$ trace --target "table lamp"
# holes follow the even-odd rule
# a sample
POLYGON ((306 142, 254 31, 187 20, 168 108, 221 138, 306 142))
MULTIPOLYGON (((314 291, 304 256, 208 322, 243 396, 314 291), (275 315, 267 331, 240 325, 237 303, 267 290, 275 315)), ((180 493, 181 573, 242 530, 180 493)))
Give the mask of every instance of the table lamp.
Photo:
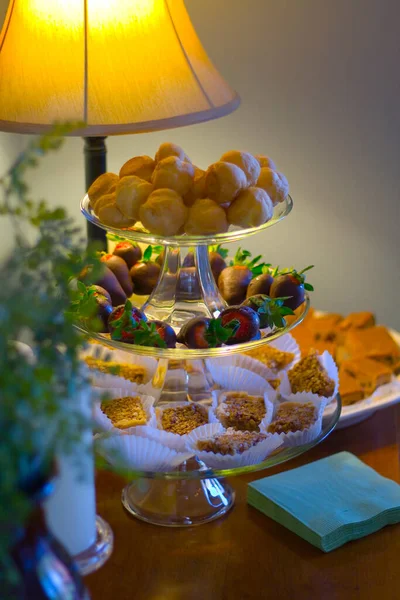
MULTIPOLYGON (((182 0, 11 0, 0 37, 0 131, 35 134, 44 132, 56 121, 83 121, 86 127, 72 134, 85 137, 86 190, 100 174, 106 171, 106 156, 105 137, 109 135, 155 131, 207 121, 231 113, 239 104, 239 97, 226 83, 210 61, 195 32, 182 0)), ((105 245, 105 232, 88 222, 88 238, 99 240, 105 245)))

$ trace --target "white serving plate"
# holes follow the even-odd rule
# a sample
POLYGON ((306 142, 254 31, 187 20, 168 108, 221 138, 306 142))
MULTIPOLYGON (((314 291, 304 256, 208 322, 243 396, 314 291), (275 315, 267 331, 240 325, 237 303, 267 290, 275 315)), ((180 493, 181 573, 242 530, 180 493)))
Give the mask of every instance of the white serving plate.
MULTIPOLYGON (((375 391, 373 395, 355 404, 348 406, 343 406, 339 422, 336 427, 338 429, 345 428, 360 422, 369 417, 377 411, 400 402, 400 374, 390 383, 380 387, 375 391)), ((389 328, 388 330, 398 345, 400 346, 400 333, 389 328)), ((329 406, 325 412, 329 412, 329 406)))

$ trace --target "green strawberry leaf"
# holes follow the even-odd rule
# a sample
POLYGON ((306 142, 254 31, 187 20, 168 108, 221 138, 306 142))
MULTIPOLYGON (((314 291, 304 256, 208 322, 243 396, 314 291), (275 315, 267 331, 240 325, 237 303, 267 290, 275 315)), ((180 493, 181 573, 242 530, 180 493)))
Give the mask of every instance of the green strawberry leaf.
POLYGON ((215 252, 219 254, 224 260, 227 258, 229 250, 227 249, 222 248, 220 244, 217 245, 214 245, 209 247, 209 252, 215 252))
POLYGON ((308 291, 314 291, 314 287, 312 285, 308 283, 304 283, 304 289, 308 291))
POLYGON ((153 250, 151 245, 150 245, 148 246, 147 246, 143 254, 142 262, 148 262, 150 261, 152 256, 153 250))

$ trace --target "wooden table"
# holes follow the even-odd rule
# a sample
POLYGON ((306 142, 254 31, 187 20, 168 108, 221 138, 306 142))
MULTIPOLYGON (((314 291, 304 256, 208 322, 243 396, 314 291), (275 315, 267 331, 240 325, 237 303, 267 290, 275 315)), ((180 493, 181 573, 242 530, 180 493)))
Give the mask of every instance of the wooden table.
POLYGON ((327 440, 308 453, 278 468, 231 480, 238 494, 235 508, 224 518, 203 526, 185 529, 162 528, 143 523, 128 515, 121 506, 120 497, 124 481, 110 473, 102 472, 97 475, 98 513, 109 522, 115 534, 115 547, 113 555, 101 570, 86 579, 93 600, 246 600, 250 599, 339 600, 400 600, 400 525, 388 527, 366 538, 349 543, 327 555, 246 504, 246 487, 248 482, 285 469, 296 467, 342 450, 353 452, 382 475, 399 481, 399 466, 395 419, 400 420, 400 406, 380 411, 366 421, 350 428, 334 432, 327 440))

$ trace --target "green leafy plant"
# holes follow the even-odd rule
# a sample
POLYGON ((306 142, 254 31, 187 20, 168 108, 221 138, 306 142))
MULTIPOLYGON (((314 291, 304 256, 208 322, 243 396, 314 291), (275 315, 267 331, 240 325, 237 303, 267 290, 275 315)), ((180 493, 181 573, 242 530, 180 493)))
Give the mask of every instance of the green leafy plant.
POLYGON ((7 597, 15 597, 5 591, 18 585, 18 573, 9 554, 17 530, 22 526, 31 509, 29 499, 23 491, 24 483, 37 472, 48 472, 57 452, 73 454, 83 431, 89 424, 80 411, 79 400, 80 391, 87 383, 79 358, 79 352, 85 342, 78 330, 73 327, 78 303, 88 319, 90 311, 90 293, 79 286, 75 290, 71 283, 87 265, 96 266, 95 248, 87 249, 78 229, 62 208, 48 206, 47 202, 32 200, 26 180, 26 172, 37 165, 40 158, 60 147, 66 134, 82 124, 58 124, 47 134, 31 142, 0 180, 0 215, 9 220, 14 234, 14 246, 0 270, 1 281, 7 284, 0 286, 0 427, 1 433, 0 456, 0 576, 2 593, 7 597), (20 342, 29 344, 30 350, 20 342))

